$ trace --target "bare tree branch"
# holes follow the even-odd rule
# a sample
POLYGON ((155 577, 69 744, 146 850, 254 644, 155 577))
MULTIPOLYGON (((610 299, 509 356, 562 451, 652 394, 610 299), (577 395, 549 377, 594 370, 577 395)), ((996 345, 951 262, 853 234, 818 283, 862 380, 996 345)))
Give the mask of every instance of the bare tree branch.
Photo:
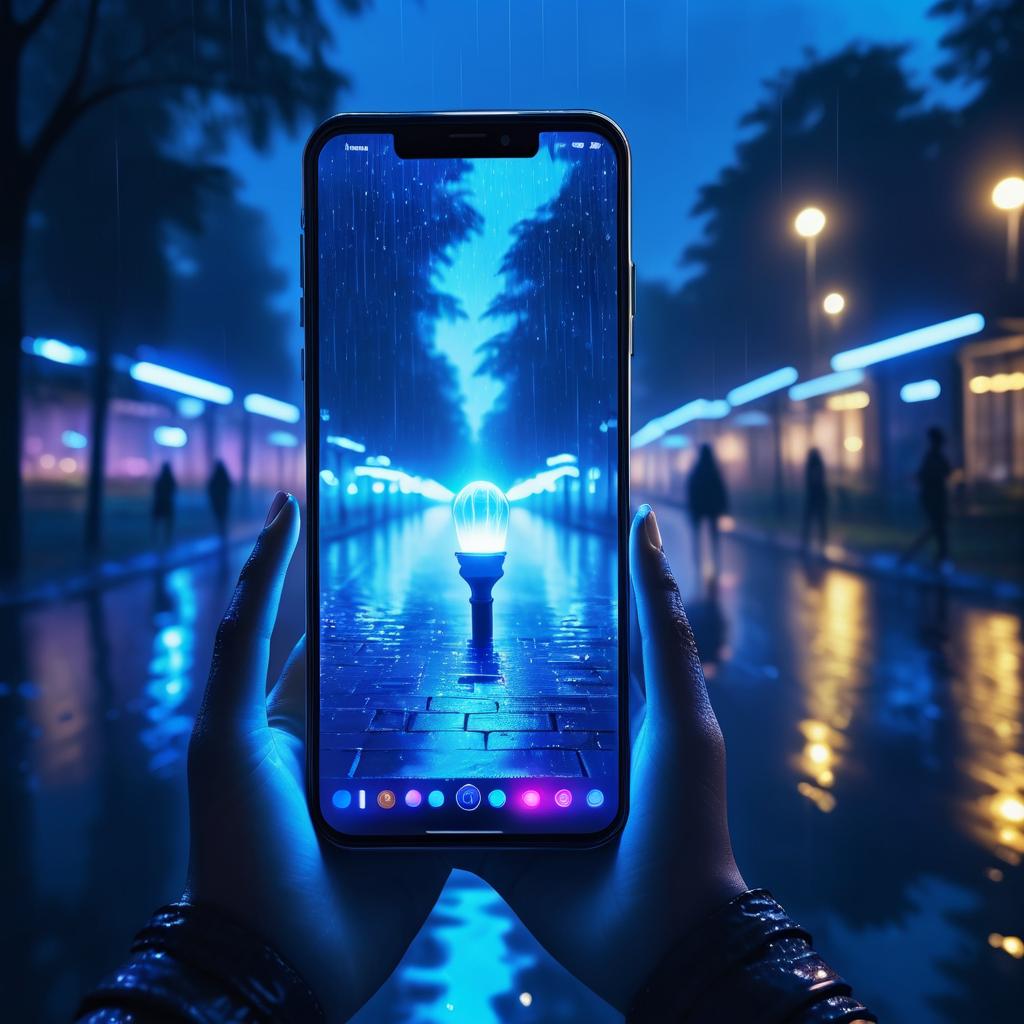
POLYGON ((44 159, 78 117, 74 112, 80 101, 80 96, 88 71, 101 0, 91 0, 86 15, 76 64, 66 85, 34 142, 29 146, 26 163, 26 182, 29 188, 34 181, 44 159))
POLYGON ((60 0, 41 0, 36 9, 27 17, 17 24, 17 30, 23 41, 28 39, 41 27, 60 0))

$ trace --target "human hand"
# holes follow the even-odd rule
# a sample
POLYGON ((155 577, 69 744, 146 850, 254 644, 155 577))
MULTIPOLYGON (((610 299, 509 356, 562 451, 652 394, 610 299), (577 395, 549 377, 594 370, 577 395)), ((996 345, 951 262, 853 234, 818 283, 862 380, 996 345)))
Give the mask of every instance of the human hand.
POLYGON ((624 829, 611 843, 589 851, 503 851, 461 861, 493 885, 542 945, 582 982, 624 1012, 644 982, 679 938, 705 915, 746 889, 733 857, 726 813, 724 743, 719 725, 710 704, 694 639, 667 559, 653 511, 643 505, 634 520, 630 537, 630 571, 636 602, 640 642, 632 645, 634 653, 643 653, 633 689, 640 697, 630 707, 634 730, 631 758, 630 813, 624 829))
POLYGON ((242 571, 229 608, 218 630, 208 685, 189 748, 189 792, 191 839, 187 892, 189 900, 221 908, 273 945, 301 974, 319 998, 330 1020, 348 1019, 390 975, 436 901, 450 870, 437 854, 419 851, 388 853, 339 850, 319 838, 310 819, 305 794, 305 640, 299 640, 274 688, 267 694, 269 651, 285 575, 299 536, 299 508, 293 496, 278 493, 253 552, 242 571))

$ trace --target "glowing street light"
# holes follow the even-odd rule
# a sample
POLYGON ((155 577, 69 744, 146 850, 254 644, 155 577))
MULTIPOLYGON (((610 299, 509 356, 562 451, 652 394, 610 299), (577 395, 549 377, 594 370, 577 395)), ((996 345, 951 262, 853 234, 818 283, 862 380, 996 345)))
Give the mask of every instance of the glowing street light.
POLYGON ((825 213, 816 207, 807 207, 800 211, 794 221, 794 228, 801 237, 812 239, 821 233, 826 223, 825 213))
POLYGON ((453 500, 452 509, 459 549, 456 554, 461 576, 471 589, 472 641, 474 646, 488 646, 493 639, 493 586, 502 577, 509 515, 509 503, 504 493, 491 482, 475 481, 466 485, 453 500))
POLYGON ((998 209, 1006 212, 1007 218, 1007 280, 1012 283, 1017 279, 1019 259, 1019 245, 1021 214, 1024 207, 1024 178, 1017 176, 1010 176, 999 181, 993 189, 991 198, 994 206, 998 209))
POLYGON ((823 298, 822 307, 825 313, 831 316, 836 317, 844 311, 846 304, 845 298, 841 293, 835 292, 830 292, 823 298))
POLYGON ((794 219, 794 228, 799 236, 805 240, 805 282, 808 319, 808 334, 812 344, 816 342, 818 314, 814 297, 816 293, 816 239, 825 227, 826 217, 823 211, 816 207, 810 206, 801 210, 794 219))

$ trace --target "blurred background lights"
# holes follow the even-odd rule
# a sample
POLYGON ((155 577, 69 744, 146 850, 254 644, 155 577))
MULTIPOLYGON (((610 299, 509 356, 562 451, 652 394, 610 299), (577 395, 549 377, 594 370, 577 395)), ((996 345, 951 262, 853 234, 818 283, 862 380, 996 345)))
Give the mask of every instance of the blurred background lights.
POLYGON ((73 449, 83 449, 87 447, 88 441, 86 436, 79 431, 71 430, 64 430, 61 436, 62 443, 65 447, 73 449))
POLYGON ((794 221, 794 228, 801 237, 812 238, 820 234, 826 223, 826 217, 822 210, 812 206, 801 210, 797 215, 794 221))
POLYGON ((900 399, 906 403, 914 403, 933 400, 939 397, 941 393, 941 386, 937 380, 932 379, 910 382, 902 386, 900 390, 900 399))
POLYGON ((1020 959, 1024 958, 1024 940, 1017 936, 1005 936, 998 933, 991 933, 988 937, 988 943, 994 949, 1000 949, 1015 959, 1020 959))
POLYGON ((183 418, 190 419, 194 419, 202 415, 207 405, 200 399, 190 396, 184 396, 178 400, 177 405, 178 412, 183 418))
POLYGON ((843 443, 844 447, 847 452, 854 453, 861 451, 863 447, 863 439, 858 436, 853 435, 846 437, 843 443))
POLYGON ((824 312, 833 316, 840 314, 845 309, 846 301, 843 295, 837 292, 831 292, 825 296, 822 304, 824 312))
POLYGON ((186 432, 183 428, 175 426, 159 426, 154 429, 153 438, 157 445, 170 448, 182 448, 188 443, 188 436, 186 432))
POLYGON ((999 181, 992 190, 992 202, 999 210, 1010 211, 1019 209, 1024 206, 1024 178, 1017 176, 1009 176, 999 181))
POLYGON ((525 991, 519 994, 519 1001, 522 1006, 526 1007, 530 1007, 533 1001, 533 997, 531 993, 525 991))
POLYGON ((497 553, 505 550, 509 513, 509 503, 504 493, 492 483, 485 481, 475 481, 466 485, 455 498, 452 509, 459 549, 462 553, 497 553))

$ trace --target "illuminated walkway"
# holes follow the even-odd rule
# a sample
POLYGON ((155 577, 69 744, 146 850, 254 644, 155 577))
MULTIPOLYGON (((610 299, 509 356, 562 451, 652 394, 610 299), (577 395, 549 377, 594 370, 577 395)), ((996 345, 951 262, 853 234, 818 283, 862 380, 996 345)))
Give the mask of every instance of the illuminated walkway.
POLYGON ((325 774, 335 777, 605 777, 614 774, 616 733, 613 539, 568 529, 515 506, 510 523, 504 576, 494 587, 494 644, 479 650, 470 643, 469 589, 458 573, 451 517, 447 507, 433 507, 422 515, 393 520, 376 528, 370 545, 363 533, 334 542, 326 554, 329 576, 340 581, 324 600, 325 637, 322 646, 325 774))

